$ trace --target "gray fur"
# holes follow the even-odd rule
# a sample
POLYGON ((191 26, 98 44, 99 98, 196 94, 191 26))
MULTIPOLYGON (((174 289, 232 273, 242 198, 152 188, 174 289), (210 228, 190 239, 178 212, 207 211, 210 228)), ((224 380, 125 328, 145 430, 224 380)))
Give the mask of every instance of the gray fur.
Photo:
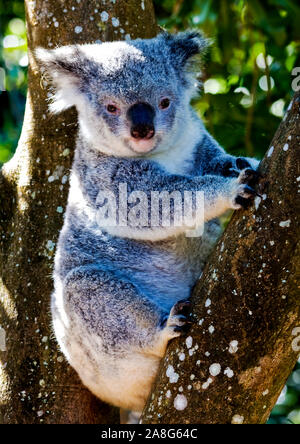
MULTIPOLYGON (((205 40, 196 33, 183 33, 176 36, 165 34, 153 39, 58 48, 54 50, 38 50, 37 55, 50 76, 56 91, 51 107, 54 112, 76 105, 79 116, 79 131, 72 173, 69 200, 56 254, 54 278, 55 290, 52 296, 53 323, 57 339, 70 364, 76 369, 85 385, 101 399, 124 408, 140 411, 143 407, 168 341, 179 334, 174 328, 174 320, 166 322, 173 306, 180 300, 187 299, 220 232, 219 224, 215 219, 227 209, 241 207, 236 201, 238 195, 246 200, 251 197, 245 186, 245 173, 238 168, 234 157, 226 154, 207 132, 190 106, 190 100, 195 91, 194 69, 191 62, 205 48, 205 40), (200 238, 189 238, 185 236, 186 227, 182 226, 175 232, 172 227, 130 226, 125 229, 98 227, 96 215, 99 205, 97 198, 99 191, 117 192, 120 183, 128 183, 128 192, 139 190, 149 195, 150 191, 204 191, 206 223, 204 235, 200 238), (155 112, 155 135, 149 142, 131 140, 128 113, 129 107, 140 102, 149 104, 155 112), (170 108, 162 110, 158 105, 164 96, 171 100, 170 108), (118 107, 118 115, 110 115, 105 107, 111 103, 118 107)), ((256 167, 257 161, 249 159, 249 166, 256 167)))

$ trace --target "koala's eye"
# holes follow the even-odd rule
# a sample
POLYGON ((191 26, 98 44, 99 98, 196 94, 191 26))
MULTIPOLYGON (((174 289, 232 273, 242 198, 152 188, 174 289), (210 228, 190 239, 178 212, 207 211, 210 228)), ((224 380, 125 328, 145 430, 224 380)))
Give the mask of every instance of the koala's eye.
POLYGON ((111 104, 108 104, 106 108, 109 113, 112 114, 117 114, 119 110, 115 105, 111 104))
POLYGON ((164 110, 168 108, 169 108, 170 104, 170 99, 167 98, 163 98, 160 102, 159 106, 161 110, 162 109, 164 110))

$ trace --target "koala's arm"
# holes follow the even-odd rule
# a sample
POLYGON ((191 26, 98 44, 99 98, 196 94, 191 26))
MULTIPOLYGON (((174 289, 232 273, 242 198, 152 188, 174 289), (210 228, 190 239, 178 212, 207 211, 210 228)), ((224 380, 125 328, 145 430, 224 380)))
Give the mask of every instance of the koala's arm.
MULTIPOLYGON (((185 176, 170 174, 161 168, 156 163, 145 160, 111 159, 107 158, 101 168, 102 172, 95 172, 98 178, 99 183, 114 194, 118 195, 120 184, 127 184, 128 194, 135 192, 142 192, 146 194, 148 198, 148 202, 151 202, 151 192, 166 192, 170 194, 174 192, 180 192, 182 199, 185 191, 204 193, 204 221, 203 218, 203 213, 200 212, 201 221, 196 220, 196 226, 201 226, 204 222, 220 216, 225 211, 229 209, 238 209, 245 206, 249 203, 255 194, 253 187, 255 179, 255 171, 248 169, 244 170, 238 177, 225 177, 217 175, 208 175, 197 177, 185 176)), ((190 224, 174 227, 166 227, 162 225, 160 216, 158 226, 149 225, 145 227, 127 227, 124 233, 124 237, 133 237, 143 239, 147 239, 146 233, 152 232, 148 240, 154 240, 163 239, 191 228, 190 224)), ((121 234, 120 227, 118 227, 116 233, 121 234)), ((94 180, 98 180, 95 176, 94 180)), ((150 215, 151 210, 148 209, 150 215)))
POLYGON ((197 149, 196 156, 196 161, 198 169, 204 174, 220 175, 226 177, 237 177, 244 168, 251 168, 256 170, 259 164, 258 160, 254 158, 244 157, 236 157, 226 153, 225 151, 209 133, 205 129, 202 140, 197 149))

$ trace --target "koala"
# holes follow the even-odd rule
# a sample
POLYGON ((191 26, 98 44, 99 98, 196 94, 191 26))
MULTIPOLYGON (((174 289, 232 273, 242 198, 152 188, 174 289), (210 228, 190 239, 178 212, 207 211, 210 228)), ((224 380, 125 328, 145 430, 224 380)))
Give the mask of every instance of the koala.
MULTIPOLYGON (((258 160, 228 155, 206 130, 203 123, 191 107, 190 101, 197 91, 197 61, 208 44, 200 33, 189 31, 173 35, 164 32, 153 39, 66 46, 51 50, 39 49, 35 53, 42 70, 49 75, 54 91, 50 110, 58 113, 73 106, 77 109, 79 126, 67 206, 55 256, 54 289, 51 300, 51 308, 54 331, 62 351, 85 385, 101 400, 124 409, 141 412, 147 399, 159 365, 170 340, 186 332, 190 323, 191 292, 221 231, 217 218, 228 209, 239 210, 252 204, 258 179, 258 160), (194 219, 194 227, 204 226, 202 236, 186 235, 192 225, 183 221, 181 225, 162 223, 162 205, 158 205, 158 215, 155 226, 147 219, 151 211, 147 206, 142 222, 137 224, 132 215, 141 215, 143 199, 153 193, 163 193, 204 193, 204 206, 202 216, 194 219), (131 195, 128 209, 121 208, 120 197, 113 203, 109 197, 118 195, 123 185, 131 195), (117 223, 106 223, 98 214, 104 209, 105 215, 118 213, 117 223)), ((169 213, 174 216, 174 200, 169 213)))

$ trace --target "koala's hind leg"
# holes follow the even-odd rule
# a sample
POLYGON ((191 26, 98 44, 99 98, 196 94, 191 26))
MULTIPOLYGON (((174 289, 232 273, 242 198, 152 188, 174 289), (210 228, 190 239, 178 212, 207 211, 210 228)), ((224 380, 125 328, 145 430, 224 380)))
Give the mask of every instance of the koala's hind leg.
POLYGON ((127 350, 133 347, 147 347, 152 343, 159 327, 166 314, 155 302, 127 277, 116 272, 100 270, 95 264, 76 268, 67 275, 64 284, 64 300, 71 322, 73 317, 79 317, 87 332, 98 335, 101 340, 103 349, 109 352, 127 350))
POLYGON ((186 300, 177 302, 169 312, 162 308, 159 300, 152 300, 145 290, 141 291, 138 286, 125 277, 110 271, 104 271, 93 265, 89 265, 76 268, 67 275, 64 284, 64 302, 68 307, 68 311, 71 321, 73 315, 79 316, 87 331, 99 335, 104 349, 110 350, 129 350, 130 348, 155 349, 163 336, 167 341, 178 336, 185 331, 189 321, 190 301, 186 300))
POLYGON ((169 314, 160 305, 160 301, 155 302, 143 291, 126 277, 114 272, 101 270, 96 264, 76 268, 69 273, 63 283, 62 294, 54 293, 52 299, 52 313, 56 336, 68 360, 78 373, 84 384, 97 396, 103 400, 117 406, 136 411, 141 411, 147 398, 160 361, 164 354, 169 340, 181 334, 187 321, 185 312, 190 303, 184 302, 176 304, 169 314))

